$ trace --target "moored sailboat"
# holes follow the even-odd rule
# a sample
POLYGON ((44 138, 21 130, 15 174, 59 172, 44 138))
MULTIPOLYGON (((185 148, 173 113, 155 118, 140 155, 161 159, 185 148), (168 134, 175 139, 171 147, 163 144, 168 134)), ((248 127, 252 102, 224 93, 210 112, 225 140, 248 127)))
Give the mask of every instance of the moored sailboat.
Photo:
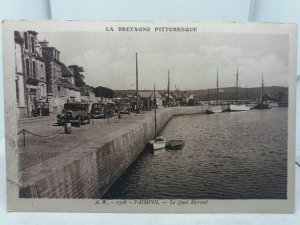
POLYGON ((236 80, 235 94, 236 100, 236 104, 230 104, 229 108, 231 112, 232 111, 249 111, 250 109, 250 107, 244 104, 238 104, 238 69, 237 67, 236 80))
POLYGON ((255 109, 271 109, 271 107, 269 103, 268 102, 264 102, 264 86, 263 73, 262 75, 262 81, 261 92, 261 96, 260 101, 255 107, 255 109))
POLYGON ((221 113, 222 111, 222 107, 220 106, 218 100, 219 102, 219 93, 218 78, 218 67, 217 70, 217 82, 216 97, 216 105, 209 105, 209 108, 204 112, 207 114, 221 113))
POLYGON ((157 136, 157 114, 156 112, 157 108, 156 99, 155 88, 155 84, 154 86, 154 111, 155 115, 154 120, 155 125, 154 134, 154 139, 149 142, 152 146, 153 150, 155 150, 164 149, 166 146, 167 140, 163 137, 162 136, 158 137, 157 136))

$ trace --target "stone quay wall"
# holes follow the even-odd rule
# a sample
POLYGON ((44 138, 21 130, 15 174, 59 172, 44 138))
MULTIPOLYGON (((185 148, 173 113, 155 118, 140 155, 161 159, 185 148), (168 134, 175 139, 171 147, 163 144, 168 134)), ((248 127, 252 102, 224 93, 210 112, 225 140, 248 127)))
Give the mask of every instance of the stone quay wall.
MULTIPOLYGON (((19 172, 20 178, 20 185, 19 194, 20 198, 92 198, 101 197, 110 187, 133 162, 145 147, 145 146, 154 136, 154 115, 148 116, 137 122, 129 123, 109 134, 109 139, 104 143, 96 140, 92 143, 85 143, 84 145, 56 156, 19 172)), ((157 109, 157 128, 159 132, 168 122, 173 116, 178 115, 202 113, 207 109, 201 106, 197 107, 178 107, 157 109)))

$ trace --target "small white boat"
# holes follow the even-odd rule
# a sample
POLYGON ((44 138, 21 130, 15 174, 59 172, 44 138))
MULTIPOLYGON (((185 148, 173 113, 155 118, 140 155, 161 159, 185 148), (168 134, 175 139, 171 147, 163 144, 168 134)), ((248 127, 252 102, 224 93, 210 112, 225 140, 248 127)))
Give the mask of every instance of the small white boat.
POLYGON ((155 139, 150 141, 149 143, 152 144, 153 150, 165 149, 164 148, 166 147, 167 141, 165 138, 161 137, 156 137, 155 139))
POLYGON ((250 109, 250 107, 245 105, 240 105, 232 104, 229 106, 231 112, 232 111, 249 111, 250 109))
POLYGON ((221 113, 222 111, 222 107, 218 105, 216 106, 211 106, 204 112, 207 114, 221 113))

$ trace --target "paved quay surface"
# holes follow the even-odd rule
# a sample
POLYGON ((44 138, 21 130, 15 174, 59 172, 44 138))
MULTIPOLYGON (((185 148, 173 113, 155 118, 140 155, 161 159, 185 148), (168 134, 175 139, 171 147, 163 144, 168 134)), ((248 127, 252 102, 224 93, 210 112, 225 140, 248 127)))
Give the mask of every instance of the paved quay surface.
MULTIPOLYGON (((109 138, 110 133, 118 131, 120 129, 133 124, 140 122, 147 117, 154 117, 154 112, 145 112, 141 114, 122 115, 121 120, 116 117, 108 119, 92 119, 90 124, 83 125, 80 127, 72 126, 71 130, 71 134, 64 134, 64 126, 58 126, 56 123, 56 115, 51 115, 49 118, 35 119, 19 121, 19 132, 23 129, 38 135, 44 136, 51 135, 48 137, 40 137, 27 133, 25 135, 25 147, 23 144, 23 133, 19 133, 18 140, 19 148, 20 152, 19 157, 19 170, 23 170, 63 153, 64 153, 78 147, 83 146, 96 140, 105 143, 109 138)), ((167 109, 159 109, 158 112, 163 110, 167 109)))
MULTIPOLYGON (((91 124, 80 127, 73 127, 71 134, 64 134, 64 128, 56 125, 55 117, 49 120, 39 120, 40 124, 37 122, 28 123, 20 122, 19 130, 26 129, 26 138, 25 146, 22 146, 22 141, 23 133, 19 135, 20 156, 19 165, 19 185, 20 183, 19 195, 25 198, 94 198, 97 196, 102 196, 108 189, 132 163, 144 148, 146 144, 154 135, 154 111, 136 115, 125 116, 121 119, 115 118, 109 120, 93 120, 91 124), (35 135, 47 135, 50 137, 39 137, 35 135), (35 134, 27 133, 31 132, 35 134)), ((164 108, 157 110, 157 128, 159 132, 172 116, 203 113, 203 107, 173 107, 171 108, 164 108)))

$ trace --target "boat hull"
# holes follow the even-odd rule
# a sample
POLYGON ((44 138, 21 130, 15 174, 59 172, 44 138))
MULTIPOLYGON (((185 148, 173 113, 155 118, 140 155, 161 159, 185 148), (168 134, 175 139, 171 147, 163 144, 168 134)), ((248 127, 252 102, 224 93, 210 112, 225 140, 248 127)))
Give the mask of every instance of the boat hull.
POLYGON ((207 114, 221 113, 222 111, 222 107, 220 106, 213 106, 215 107, 210 107, 204 112, 207 114))
POLYGON ((166 143, 154 142, 150 143, 152 144, 153 150, 165 149, 164 148, 166 147, 166 143))
POLYGON ((258 103, 255 108, 256 109, 271 109, 271 108, 270 104, 266 103, 258 103))
POLYGON ((161 140, 152 140, 149 142, 152 146, 153 150, 157 150, 164 149, 166 147, 167 141, 168 140, 165 139, 161 140))
POLYGON ((250 107, 245 105, 230 105, 230 111, 249 111, 250 109, 250 107))
POLYGON ((167 149, 176 150, 182 149, 184 147, 185 143, 183 140, 170 140, 172 141, 168 141, 166 145, 166 147, 167 149))

